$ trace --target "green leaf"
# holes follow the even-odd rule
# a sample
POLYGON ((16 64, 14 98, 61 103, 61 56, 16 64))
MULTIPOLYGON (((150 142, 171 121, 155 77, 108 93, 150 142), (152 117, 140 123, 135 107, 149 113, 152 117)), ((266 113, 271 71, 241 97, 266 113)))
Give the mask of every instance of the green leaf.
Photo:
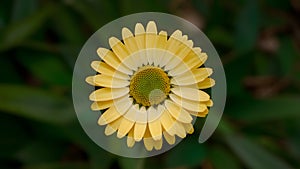
POLYGON ((242 57, 238 57, 227 64, 225 65, 226 79, 227 83, 228 83, 227 87, 228 95, 233 96, 231 95, 238 96, 242 96, 246 94, 245 88, 241 85, 243 81, 245 76, 247 76, 250 72, 252 65, 250 64, 252 59, 250 56, 251 55, 245 55, 242 57))
POLYGON ((58 47, 59 54, 60 53, 63 57, 65 61, 66 61, 68 66, 73 69, 74 66, 79 52, 80 52, 82 46, 78 45, 62 44, 61 43, 58 47))
POLYGON ((234 157, 234 155, 227 150, 221 147, 215 147, 210 149, 209 154, 210 160, 214 167, 214 169, 237 169, 241 168, 239 161, 234 157))
POLYGON ((91 169, 97 169, 101 168, 105 169, 109 169, 110 165, 111 165, 113 160, 112 158, 112 154, 103 150, 98 146, 93 146, 96 148, 92 151, 90 151, 88 152, 90 156, 90 161, 91 169))
POLYGON ((98 168, 104 169, 108 169, 111 164, 113 161, 113 157, 115 157, 115 155, 103 149, 89 138, 80 124, 78 120, 73 121, 70 125, 60 128, 60 132, 68 139, 83 149, 84 149, 88 156, 90 165, 90 169, 100 169, 98 168))
MULTIPOLYGON (((275 62, 270 62, 270 58, 266 55, 262 53, 255 53, 254 56, 254 60, 256 71, 257 74, 261 76, 270 76, 271 73, 272 75, 272 66, 274 65, 270 65, 275 62)), ((276 73, 278 73, 277 71, 276 73)))
POLYGON ((51 85, 70 86, 71 86, 71 79, 72 75, 71 72, 63 61, 57 57, 57 56, 45 53, 39 53, 37 52, 33 54, 24 52, 19 52, 18 55, 19 55, 17 59, 19 59, 22 65, 23 64, 30 72, 30 73, 47 84, 51 85))
POLYGON ((0 10, 0 31, 2 31, 2 30, 7 24, 9 22, 11 9, 13 6, 13 5, 12 1, 1 1, 0 10))
POLYGON ((12 12, 12 19, 13 21, 17 21, 23 19, 27 16, 32 14, 37 9, 38 5, 37 0, 25 0, 27 1, 21 0, 14 0, 14 4, 12 12))
POLYGON ((124 169, 141 169, 145 168, 143 167, 145 159, 135 159, 125 158, 121 157, 123 158, 118 158, 118 162, 119 162, 121 168, 124 169))
POLYGON ((247 100, 243 99, 239 99, 237 105, 233 106, 228 105, 226 112, 231 112, 231 113, 235 119, 241 120, 250 123, 262 122, 274 120, 281 120, 289 118, 298 118, 300 117, 299 110, 297 109, 299 106, 300 101, 300 97, 296 96, 282 96, 282 97, 260 100, 252 100, 254 99, 247 100), (232 112, 239 112, 234 114, 232 112))
POLYGON ((286 1, 282 0, 276 0, 278 1, 271 0, 267 0, 264 2, 268 3, 265 5, 271 6, 269 7, 276 8, 282 10, 290 10, 291 8, 291 3, 287 3, 286 1))
POLYGON ((102 25, 104 25, 103 19, 104 17, 99 14, 99 11, 101 11, 100 6, 94 6, 90 3, 89 2, 91 1, 77 0, 73 0, 75 1, 71 1, 67 4, 70 6, 74 9, 81 15, 82 15, 87 22, 94 30, 98 30, 101 26, 102 25))
POLYGON ((10 115, 5 114, 1 112, 0 113, 0 134, 1 132, 0 147, 1 151, 0 152, 0 159, 2 159, 6 160, 14 157, 15 153, 21 148, 23 147, 23 144, 26 144, 31 141, 31 136, 24 132, 24 127, 23 120, 21 119, 16 118, 10 115))
POLYGON ((232 38, 232 36, 229 32, 224 29, 223 29, 220 27, 216 27, 211 29, 207 32, 207 35, 212 42, 218 44, 222 45, 229 48, 229 47, 231 48, 232 47, 234 42, 232 38))
POLYGON ((90 169, 89 165, 87 164, 89 163, 79 162, 61 162, 59 163, 49 163, 33 165, 29 165, 24 167, 24 169, 90 169))
POLYGON ((168 1, 152 0, 146 0, 142 1, 136 0, 121 0, 119 6, 120 4, 120 10, 122 15, 126 15, 134 13, 149 11, 153 11, 153 9, 158 12, 163 12, 165 11, 164 7, 165 7, 168 1), (139 6, 138 7, 138 8, 135 7, 139 6), (134 4, 136 5, 131 5, 134 4))
POLYGON ((190 167, 194 167, 201 164, 204 159, 206 155, 206 149, 204 146, 204 144, 200 144, 198 143, 196 138, 188 137, 184 139, 184 140, 171 150, 166 158, 166 161, 167 167, 190 167))
POLYGON ((15 46, 16 46, 22 41, 38 30, 46 20, 46 19, 49 15, 51 12, 52 7, 53 6, 49 5, 47 7, 43 8, 31 15, 20 21, 16 22, 13 23, 4 28, 0 35, 0 51, 6 50, 15 46))
POLYGON ((41 140, 39 141, 35 141, 28 144, 20 150, 17 152, 16 157, 18 160, 25 164, 39 164, 53 162, 60 160, 66 148, 65 145, 64 145, 60 143, 56 143, 52 141, 46 140, 41 140))
POLYGON ((299 62, 300 55, 296 50, 296 46, 295 46, 290 38, 285 38, 280 41, 280 46, 277 53, 279 61, 280 61, 280 65, 284 75, 288 75, 292 73, 292 71, 297 65, 294 64, 299 62))
POLYGON ((62 38, 64 38, 62 41, 64 40, 71 44, 78 44, 82 45, 84 43, 85 37, 82 35, 84 35, 81 31, 81 27, 78 27, 79 23, 80 25, 80 20, 77 19, 76 16, 72 15, 72 14, 69 9, 64 6, 60 5, 57 5, 57 8, 56 8, 52 18, 54 24, 53 25, 54 29, 57 31, 58 35, 62 38))
POLYGON ((252 49, 254 48, 258 35, 258 31, 260 27, 260 9, 256 0, 248 0, 244 7, 242 9, 238 17, 238 19, 236 23, 236 38, 235 36, 236 47, 237 53, 242 54, 248 52, 252 49))
POLYGON ((30 119, 53 124, 67 124, 74 120, 74 112, 70 101, 62 97, 57 96, 49 92, 44 91, 24 86, 12 85, 0 85, 0 110, 11 114, 30 119))
POLYGON ((21 75, 17 71, 13 62, 11 59, 12 58, 4 57, 2 58, 1 59, 0 66, 2 70, 6 70, 4 71, 0 71, 0 83, 13 83, 22 82, 22 80, 21 75), (9 71, 9 77, 8 75, 7 71, 8 73, 9 71))
POLYGON ((291 169, 291 167, 285 162, 276 156, 272 154, 259 145, 255 143, 244 137, 235 134, 233 135, 225 135, 226 141, 229 146, 236 154, 248 167, 248 168, 255 169, 291 169))

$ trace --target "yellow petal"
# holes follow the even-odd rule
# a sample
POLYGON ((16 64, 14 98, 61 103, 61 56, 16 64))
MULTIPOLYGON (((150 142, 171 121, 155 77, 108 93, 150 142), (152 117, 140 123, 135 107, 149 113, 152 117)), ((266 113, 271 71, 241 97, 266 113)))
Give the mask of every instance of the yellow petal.
POLYGON ((189 113, 180 106, 176 104, 172 101, 168 100, 165 101, 165 106, 170 114, 177 120, 184 123, 190 123, 192 120, 192 118, 189 113))
POLYGON ((206 53, 202 52, 201 48, 197 47, 193 49, 195 50, 194 51, 196 55, 197 55, 199 60, 201 61, 199 62, 198 62, 194 65, 189 67, 192 69, 198 68, 199 67, 203 65, 206 61, 208 57, 206 53))
POLYGON ((115 54, 119 59, 122 62, 129 54, 128 49, 127 51, 126 47, 120 40, 115 37, 111 37, 110 39, 109 37, 109 43, 112 49, 115 54))
POLYGON ((211 78, 207 78, 202 81, 198 83, 197 84, 198 88, 201 89, 206 89, 211 87, 215 85, 215 80, 211 78))
POLYGON ((175 142, 175 135, 171 135, 167 133, 169 132, 163 132, 164 137, 167 142, 171 145, 173 145, 175 142))
POLYGON ((162 52, 159 64, 159 67, 165 67, 168 62, 173 58, 176 57, 174 54, 167 50, 165 48, 163 52, 162 52))
POLYGON ((185 87, 181 87, 177 86, 179 87, 175 87, 171 89, 172 92, 178 96, 179 96, 186 99, 196 101, 208 101, 210 98, 210 96, 205 92, 201 90, 185 87))
POLYGON ((140 50, 143 49, 145 49, 145 30, 142 24, 141 23, 137 23, 135 27, 135 39, 140 50))
POLYGON ((162 128, 161 124, 160 119, 158 119, 154 121, 148 123, 150 132, 152 136, 153 139, 157 141, 157 140, 161 140, 162 136, 162 128))
POLYGON ((157 108, 151 107, 153 106, 149 107, 149 108, 147 112, 148 113, 147 117, 148 115, 148 123, 149 123, 156 120, 160 118, 164 110, 164 106, 160 105, 158 105, 157 108))
POLYGON ((128 80, 124 80, 109 76, 101 74, 97 74, 99 75, 91 76, 87 77, 86 80, 89 84, 96 86, 99 86, 111 88, 123 88, 129 86, 129 82, 130 83, 128 80))
POLYGON ((98 48, 97 51, 97 53, 105 62, 116 70, 120 71, 126 74, 132 75, 133 73, 133 71, 128 68, 124 65, 123 65, 116 55, 111 51, 105 48, 98 48))
POLYGON ((197 101, 193 101, 181 98, 180 97, 173 94, 168 95, 170 96, 171 100, 175 102, 177 104, 181 106, 185 109, 190 111, 201 112, 205 110, 206 108, 207 110, 207 108, 206 104, 198 101, 197 103, 197 101))
POLYGON ((139 49, 137 45, 137 43, 135 39, 133 34, 132 33, 129 29, 125 27, 125 28, 122 29, 122 35, 124 43, 129 53, 129 55, 125 60, 124 58, 123 63, 128 67, 136 71, 139 66, 141 66, 139 59, 140 54, 137 54, 137 53, 139 49))
POLYGON ((135 123, 134 128, 134 140, 136 141, 140 141, 143 137, 145 133, 147 127, 147 123, 135 123))
POLYGON ((139 50, 140 57, 143 61, 147 61, 142 63, 144 64, 145 66, 148 63, 146 54, 146 50, 144 50, 146 46, 145 41, 145 30, 142 24, 141 23, 137 23, 135 27, 135 40, 138 47, 140 51, 139 50))
POLYGON ((150 132, 148 128, 146 128, 144 139, 143 139, 145 147, 147 151, 151 151, 153 149, 154 145, 154 141, 151 136, 150 132))
POLYGON ((188 36, 187 35, 183 35, 182 37, 183 41, 187 41, 188 40, 188 36))
POLYGON ((161 59, 164 57, 165 49, 167 41, 167 32, 163 31, 161 31, 157 37, 156 42, 156 49, 157 49, 155 53, 155 56, 157 56, 154 60, 154 65, 157 66, 161 63, 161 59))
POLYGON ((128 28, 124 27, 122 30, 122 37, 125 45, 127 49, 130 53, 133 53, 139 50, 139 49, 132 33, 128 28))
POLYGON ((91 63, 91 67, 96 71, 104 75, 110 76, 125 80, 129 80, 130 79, 128 75, 124 73, 117 71, 112 67, 105 63, 100 61, 94 61, 91 63))
POLYGON ((97 85, 95 82, 94 76, 88 76, 85 80, 87 83, 93 86, 99 86, 101 85, 97 85))
POLYGON ((166 45, 166 49, 172 53, 174 53, 175 54, 178 49, 179 46, 182 42, 182 32, 179 30, 174 31, 173 33, 168 40, 166 45))
POLYGON ((106 101, 114 99, 119 98, 129 93, 129 88, 127 87, 123 88, 102 88, 95 91, 90 94, 89 99, 93 101, 106 101))
POLYGON ((209 112, 207 108, 206 110, 202 112, 198 112, 198 117, 205 117, 208 113, 209 112))
POLYGON ((119 127, 122 120, 122 117, 118 118, 117 120, 115 120, 108 124, 107 125, 105 129, 105 135, 109 136, 110 135, 117 131, 119 127))
POLYGON ((175 129, 176 133, 175 133, 178 137, 183 138, 187 137, 186 136, 186 133, 184 128, 182 124, 182 123, 176 121, 175 124, 175 129))
MULTIPOLYGON (((127 46, 126 46, 118 39, 114 37, 112 37, 109 39, 109 43, 112 48, 113 51, 122 63, 126 65, 129 68, 136 70, 136 66, 134 61, 129 57, 131 53, 127 50, 127 46)), ((129 46, 131 45, 129 44, 128 44, 129 46)))
MULTIPOLYGON (((142 50, 140 50, 131 54, 128 58, 129 61, 129 59, 132 60, 134 62, 135 66, 131 67, 132 69, 136 71, 137 70, 139 69, 137 68, 144 66, 142 65, 146 65, 144 64, 149 62, 148 61, 146 54, 146 49, 144 49, 142 50)), ((147 49, 148 50, 154 50, 152 49, 147 49)), ((128 59, 125 59, 125 63, 127 60, 128 59)))
POLYGON ((162 126, 167 133, 172 136, 174 136, 176 132, 175 129, 175 121, 171 116, 168 111, 169 110, 164 109, 164 110, 160 119, 162 126))
POLYGON ((122 112, 118 112, 115 107, 116 106, 113 106, 111 107, 102 114, 98 120, 98 124, 101 125, 105 125, 112 122, 113 121, 117 119, 122 116, 122 112))
POLYGON ((124 114, 124 118, 126 118, 127 119, 135 122, 136 120, 136 115, 139 111, 139 106, 140 105, 136 104, 132 106, 131 106, 129 110, 124 114))
POLYGON ((182 38, 182 32, 180 30, 176 30, 170 37, 167 42, 165 48, 166 52, 165 53, 162 57, 159 64, 160 67, 164 67, 174 56, 175 58, 175 54, 178 49, 179 45, 183 42, 181 42, 182 38))
POLYGON ((146 112, 145 107, 143 107, 140 109, 138 104, 134 104, 136 105, 132 106, 124 116, 126 118, 129 120, 134 121, 138 123, 147 123, 147 110, 146 112))
POLYGON ((145 36, 146 42, 146 51, 148 62, 151 65, 154 61, 154 57, 156 56, 153 50, 151 49, 155 48, 156 44, 157 34, 157 30, 155 22, 151 21, 149 22, 148 23, 146 29, 146 38, 145 36))
POLYGON ((128 80, 124 80, 113 77, 100 74, 101 75, 96 75, 94 76, 94 80, 97 85, 99 85, 103 87, 114 88, 123 88, 129 86, 129 82, 130 83, 128 80))
POLYGON ((157 34, 157 29, 156 25, 154 21, 149 21, 147 25, 146 30, 147 34, 157 34))
POLYGON ((135 143, 135 141, 133 137, 134 133, 133 127, 129 132, 127 138, 127 146, 129 147, 133 147, 135 143))
POLYGON ((166 65, 164 69, 167 71, 172 69, 178 65, 180 64, 178 63, 182 63, 184 59, 192 49, 193 43, 192 41, 186 41, 185 43, 181 43, 178 47, 177 51, 174 54, 175 58, 174 56, 166 65))
POLYGON ((167 42, 167 36, 168 36, 166 31, 160 31, 158 35, 157 40, 156 48, 161 49, 165 49, 167 42))
POLYGON ((160 150, 162 147, 162 143, 163 145, 162 139, 158 140, 154 140, 154 147, 156 150, 160 150))
POLYGON ((113 105, 113 101, 111 100, 107 101, 101 101, 93 102, 91 106, 91 109, 96 111, 106 109, 113 105))
POLYGON ((181 125, 183 126, 185 130, 188 134, 192 134, 194 131, 193 125, 190 123, 182 123, 181 125))
POLYGON ((178 76, 173 77, 171 80, 171 84, 178 85, 189 85, 197 83, 202 81, 206 78, 211 75, 213 71, 212 70, 211 68, 199 68, 191 71, 187 71, 187 72, 182 74, 178 76))
POLYGON ((189 111, 190 114, 198 117, 205 117, 208 113, 209 112, 207 108, 202 112, 197 112, 189 111))
MULTIPOLYGON (((133 103, 133 99, 128 96, 130 95, 126 95, 126 96, 116 99, 112 100, 114 101, 115 108, 116 106, 117 111, 122 112, 124 111, 127 112, 133 104, 131 103, 133 103)), ((124 115, 124 113, 121 114, 124 115)))
POLYGON ((128 109, 132 106, 132 99, 128 97, 128 95, 118 99, 114 100, 114 104, 107 110, 101 115, 98 121, 99 126, 100 125, 104 125, 113 121, 126 113, 128 109))
POLYGON ((122 121, 121 121, 117 135, 118 138, 122 138, 123 137, 130 131, 134 124, 134 121, 129 120, 125 118, 122 118, 122 121))
POLYGON ((137 111, 136 116, 136 122, 139 123, 147 123, 147 114, 148 114, 145 107, 144 106, 142 107, 137 111))
POLYGON ((187 56, 183 59, 182 63, 177 65, 174 69, 172 69, 167 73, 171 76, 177 76, 182 74, 188 71, 189 70, 196 68, 200 66, 207 60, 207 56, 206 53, 201 53, 201 49, 199 48, 193 48, 187 56))
POLYGON ((145 30, 142 24, 141 23, 137 23, 135 26, 135 36, 142 35, 144 35, 145 34, 145 30))
POLYGON ((210 100, 202 103, 206 104, 207 107, 212 107, 213 106, 213 102, 214 101, 210 100))

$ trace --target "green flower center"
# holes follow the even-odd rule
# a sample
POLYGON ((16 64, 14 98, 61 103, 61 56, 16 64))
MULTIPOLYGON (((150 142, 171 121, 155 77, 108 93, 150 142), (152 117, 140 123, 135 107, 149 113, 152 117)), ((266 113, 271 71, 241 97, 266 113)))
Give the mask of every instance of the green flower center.
POLYGON ((161 69, 157 67, 151 66, 145 66, 141 68, 132 76, 129 87, 130 89, 130 95, 132 96, 136 103, 140 104, 147 107, 152 105, 156 105, 162 102, 167 96, 170 91, 170 80, 166 73, 161 69))

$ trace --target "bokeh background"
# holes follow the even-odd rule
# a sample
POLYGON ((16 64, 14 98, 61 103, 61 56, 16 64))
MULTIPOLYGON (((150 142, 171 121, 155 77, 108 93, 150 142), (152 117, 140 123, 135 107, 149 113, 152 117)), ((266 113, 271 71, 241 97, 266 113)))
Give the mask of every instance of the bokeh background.
POLYGON ((0 0, 0 169, 20 168, 25 169, 156 169, 169 169, 271 169, 300 168, 300 29, 300 0, 237 0, 233 1, 221 0, 117 0, 0 0), (226 108, 220 125, 211 138, 203 144, 198 144, 197 140, 205 119, 198 120, 195 126, 195 134, 189 136, 172 150, 158 156, 145 159, 129 159, 113 155, 103 150, 90 140, 79 125, 72 103, 71 83, 73 67, 80 50, 84 43, 97 29, 116 18, 129 14, 148 11, 165 12, 185 18, 200 28, 210 39, 219 53, 226 71, 228 91, 226 108))

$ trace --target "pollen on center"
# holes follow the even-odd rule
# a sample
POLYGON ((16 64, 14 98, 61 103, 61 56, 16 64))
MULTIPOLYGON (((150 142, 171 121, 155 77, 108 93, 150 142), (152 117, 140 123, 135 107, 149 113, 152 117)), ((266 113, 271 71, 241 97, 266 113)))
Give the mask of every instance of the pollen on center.
POLYGON ((130 90, 129 92, 131 96, 132 96, 136 103, 146 107, 148 107, 152 105, 156 105, 160 103, 164 100, 165 100, 168 95, 170 91, 170 80, 167 74, 160 68, 152 66, 145 66, 136 71, 135 73, 132 77, 130 83, 130 90))

